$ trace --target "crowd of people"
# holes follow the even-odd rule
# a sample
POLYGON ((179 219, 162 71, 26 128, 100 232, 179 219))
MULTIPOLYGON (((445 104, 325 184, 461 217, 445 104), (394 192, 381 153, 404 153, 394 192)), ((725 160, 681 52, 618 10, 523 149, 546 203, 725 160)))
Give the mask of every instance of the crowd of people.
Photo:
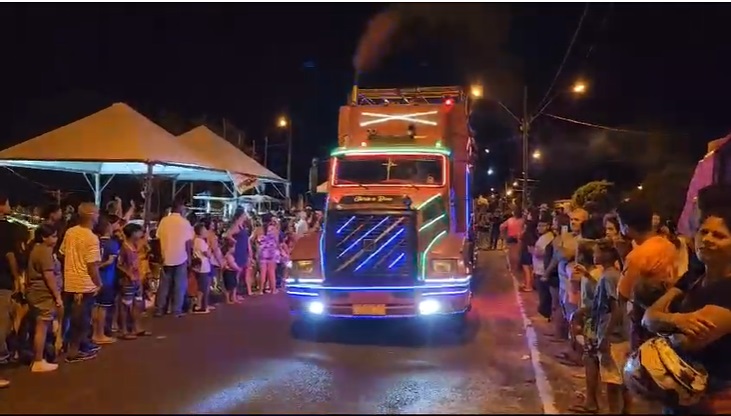
MULTIPOLYGON (((29 363, 31 372, 47 372, 57 370, 61 355, 66 363, 75 363, 95 358, 102 346, 152 335, 147 315, 184 317, 188 314, 209 314, 215 307, 216 299, 232 306, 245 301, 246 297, 276 292, 286 280, 290 265, 289 256, 296 238, 319 229, 322 215, 309 209, 290 213, 279 212, 260 215, 239 209, 231 220, 187 214, 183 202, 176 202, 160 220, 146 230, 136 218, 137 208, 133 203, 125 213, 120 200, 111 201, 102 212, 94 203, 82 203, 75 209, 62 210, 58 205, 50 205, 39 211, 41 222, 32 228, 12 220, 9 198, 0 194, 0 244, 3 255, 0 259, 0 366, 16 362, 29 363)), ((0 387, 7 387, 10 381, 0 378, 0 387)))
MULTIPOLYGON (((534 212, 517 210, 497 227, 499 238, 504 241, 511 270, 520 283, 520 291, 537 293, 539 314, 552 323, 554 341, 565 344, 565 352, 555 357, 564 365, 584 368, 586 388, 583 400, 568 409, 576 413, 594 414, 600 412, 600 403, 607 403, 609 414, 629 414, 636 397, 663 404, 666 414, 727 414, 731 412, 731 367, 725 356, 731 349, 731 190, 728 186, 712 185, 702 190, 697 200, 698 214, 695 237, 689 238, 676 234, 672 221, 663 222, 648 203, 638 200, 627 200, 610 212, 600 212, 593 204, 564 213, 561 209, 550 211, 544 206, 534 212)), ((496 248, 491 236, 489 248, 496 248)))

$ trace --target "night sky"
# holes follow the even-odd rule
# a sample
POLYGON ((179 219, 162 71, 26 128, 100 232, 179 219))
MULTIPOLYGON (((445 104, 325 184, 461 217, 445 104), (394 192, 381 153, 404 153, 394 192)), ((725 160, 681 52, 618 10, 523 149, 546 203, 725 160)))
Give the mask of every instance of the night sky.
MULTIPOLYGON (((355 48, 368 20, 385 7, 366 4, 175 4, 46 4, 0 5, 3 80, 0 143, 5 148, 123 100, 152 119, 166 112, 186 121, 202 118, 218 123, 225 117, 260 147, 267 134, 273 144, 283 139, 274 129, 278 114, 288 113, 294 121, 295 152, 294 178, 297 191, 304 191, 310 157, 323 156, 336 145, 337 107, 344 103, 354 76, 352 62, 355 48)), ((731 13, 724 5, 591 4, 576 42, 554 89, 566 91, 575 79, 586 80, 590 91, 584 98, 558 97, 546 112, 596 124, 654 133, 666 137, 693 161, 702 156, 706 142, 730 132, 727 98, 731 89, 728 67, 731 51, 727 28, 731 13)), ((528 86, 530 111, 534 111, 555 75, 586 4, 553 5, 518 4, 509 6, 479 5, 403 6, 401 26, 389 44, 390 51, 376 68, 360 76, 361 87, 468 84, 476 79, 483 82, 488 100, 479 105, 475 120, 480 145, 492 150, 482 161, 478 184, 481 188, 500 187, 518 165, 517 126, 494 102, 498 98, 519 115, 523 84, 528 86), (492 165, 500 174, 487 177, 487 167, 492 165)), ((558 198, 587 180, 604 176, 629 185, 644 173, 632 167, 638 159, 622 143, 645 140, 646 136, 611 133, 541 117, 533 126, 532 146, 544 150, 545 157, 535 174, 558 198)), ((40 196, 39 187, 6 172, 1 175, 6 191, 29 201, 40 196)), ((61 179, 56 176, 18 171, 29 178, 56 187, 85 188, 81 178, 61 179)), ((283 176, 282 148, 271 151, 272 169, 283 176)))

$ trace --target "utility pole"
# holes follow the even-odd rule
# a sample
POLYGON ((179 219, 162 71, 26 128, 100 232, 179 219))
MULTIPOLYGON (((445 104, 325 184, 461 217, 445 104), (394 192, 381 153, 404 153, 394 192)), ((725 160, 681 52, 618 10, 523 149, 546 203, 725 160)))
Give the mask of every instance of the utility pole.
POLYGON ((287 181, 289 182, 286 188, 286 193, 287 203, 286 205, 287 209, 291 209, 291 191, 292 177, 291 173, 292 163, 292 122, 291 119, 287 127, 287 144, 288 148, 287 159, 287 181))
POLYGON ((530 117, 528 113, 527 103, 528 93, 527 86, 524 86, 523 93, 523 114, 521 122, 522 140, 522 173, 523 191, 521 201, 523 210, 527 209, 527 192, 526 192, 528 180, 528 159, 529 139, 530 117))
POLYGON ((268 153, 269 141, 268 136, 265 136, 264 141, 264 153, 263 157, 264 167, 267 168, 268 168, 268 153))

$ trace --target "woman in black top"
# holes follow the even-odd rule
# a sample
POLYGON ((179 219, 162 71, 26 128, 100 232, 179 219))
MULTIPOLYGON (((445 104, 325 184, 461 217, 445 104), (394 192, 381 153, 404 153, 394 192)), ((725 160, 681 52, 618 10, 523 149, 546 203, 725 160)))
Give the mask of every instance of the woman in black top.
MULTIPOLYGON (((646 311, 643 321, 644 326, 652 332, 673 331, 672 339, 681 354, 703 365, 709 375, 709 387, 702 402, 691 409, 672 409, 672 413, 711 414, 731 414, 731 361, 727 358, 731 351, 731 203, 709 204, 702 213, 700 226, 695 237, 695 245, 698 258, 705 266, 704 274, 696 278, 691 271, 646 311)), ((721 192, 731 195, 731 189, 727 188, 721 192)))

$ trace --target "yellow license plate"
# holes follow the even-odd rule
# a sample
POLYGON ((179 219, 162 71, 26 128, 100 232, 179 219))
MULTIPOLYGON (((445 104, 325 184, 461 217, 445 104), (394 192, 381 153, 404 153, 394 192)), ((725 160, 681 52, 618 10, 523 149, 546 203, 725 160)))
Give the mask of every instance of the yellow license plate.
POLYGON ((381 316, 386 315, 386 305, 382 304, 367 304, 363 305, 353 305, 353 315, 360 315, 381 316))

